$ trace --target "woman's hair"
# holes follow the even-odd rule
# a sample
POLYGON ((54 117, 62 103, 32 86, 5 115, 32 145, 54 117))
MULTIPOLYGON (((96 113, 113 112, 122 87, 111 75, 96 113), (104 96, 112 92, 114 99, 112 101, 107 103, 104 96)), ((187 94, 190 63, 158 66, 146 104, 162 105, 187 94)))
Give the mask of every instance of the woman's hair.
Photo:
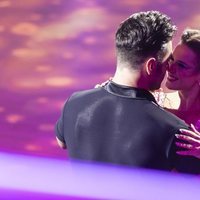
POLYGON ((200 70, 200 29, 191 29, 189 28, 185 30, 184 31, 181 37, 181 43, 185 45, 191 49, 196 55, 197 63, 197 68, 199 72, 200 70))

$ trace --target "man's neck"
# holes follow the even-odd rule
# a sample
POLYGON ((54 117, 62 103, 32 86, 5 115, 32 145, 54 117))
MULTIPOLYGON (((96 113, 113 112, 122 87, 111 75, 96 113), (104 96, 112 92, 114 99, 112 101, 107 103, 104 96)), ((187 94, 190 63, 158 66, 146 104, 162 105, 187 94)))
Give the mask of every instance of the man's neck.
POLYGON ((149 87, 147 79, 141 70, 133 70, 128 67, 117 67, 117 69, 114 76, 112 80, 116 83, 122 85, 132 87, 144 89, 149 90, 149 87))
POLYGON ((138 82, 140 72, 135 70, 136 71, 131 70, 128 68, 117 68, 117 69, 113 78, 112 81, 118 84, 126 86, 135 87, 139 87, 138 82))

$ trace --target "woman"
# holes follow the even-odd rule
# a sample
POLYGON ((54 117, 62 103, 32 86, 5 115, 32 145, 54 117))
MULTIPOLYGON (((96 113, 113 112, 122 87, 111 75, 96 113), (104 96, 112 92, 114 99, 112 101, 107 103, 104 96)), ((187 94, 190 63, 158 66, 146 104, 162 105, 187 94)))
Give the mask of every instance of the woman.
POLYGON ((200 71, 200 30, 196 30, 188 29, 183 34, 181 38, 181 42, 177 45, 170 60, 170 64, 167 70, 168 72, 166 84, 167 88, 178 91, 178 93, 180 100, 180 104, 178 109, 167 109, 182 119, 189 124, 193 123, 197 130, 200 130, 200 71))
POLYGON ((182 130, 183 135, 177 135, 177 138, 181 139, 190 143, 186 144, 177 142, 177 146, 187 149, 186 151, 180 151, 176 153, 183 155, 191 155, 200 158, 200 96, 200 30, 190 29, 186 29, 183 33, 181 37, 181 41, 176 47, 170 60, 169 66, 167 70, 168 71, 166 85, 169 89, 178 91, 180 102, 178 109, 171 108, 167 108, 167 110, 173 113, 182 119, 189 124, 194 124, 191 126, 193 131, 182 130))

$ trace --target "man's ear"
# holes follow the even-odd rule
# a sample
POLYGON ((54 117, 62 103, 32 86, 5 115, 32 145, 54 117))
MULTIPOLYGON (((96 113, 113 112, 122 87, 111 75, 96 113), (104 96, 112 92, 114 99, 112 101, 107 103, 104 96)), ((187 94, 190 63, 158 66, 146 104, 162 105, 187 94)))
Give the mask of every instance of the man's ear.
POLYGON ((156 70, 157 62, 155 58, 152 57, 148 59, 145 64, 147 74, 150 75, 151 74, 156 70))

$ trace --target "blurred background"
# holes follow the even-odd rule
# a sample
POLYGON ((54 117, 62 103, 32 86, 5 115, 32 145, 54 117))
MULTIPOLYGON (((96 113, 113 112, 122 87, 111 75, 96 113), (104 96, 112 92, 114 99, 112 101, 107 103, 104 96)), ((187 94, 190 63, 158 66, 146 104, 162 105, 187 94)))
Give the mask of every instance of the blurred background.
POLYGON ((0 152, 13 153, 63 159, 67 159, 67 152, 58 147, 55 139, 54 126, 57 120, 60 115, 63 104, 70 94, 77 90, 93 88, 96 83, 101 83, 110 77, 115 69, 114 35, 119 23, 134 12, 150 10, 158 10, 165 13, 170 16, 178 27, 178 31, 173 45, 176 45, 180 35, 184 28, 188 27, 199 28, 200 16, 200 0, 99 0, 0 0, 0 115, 0 152))

